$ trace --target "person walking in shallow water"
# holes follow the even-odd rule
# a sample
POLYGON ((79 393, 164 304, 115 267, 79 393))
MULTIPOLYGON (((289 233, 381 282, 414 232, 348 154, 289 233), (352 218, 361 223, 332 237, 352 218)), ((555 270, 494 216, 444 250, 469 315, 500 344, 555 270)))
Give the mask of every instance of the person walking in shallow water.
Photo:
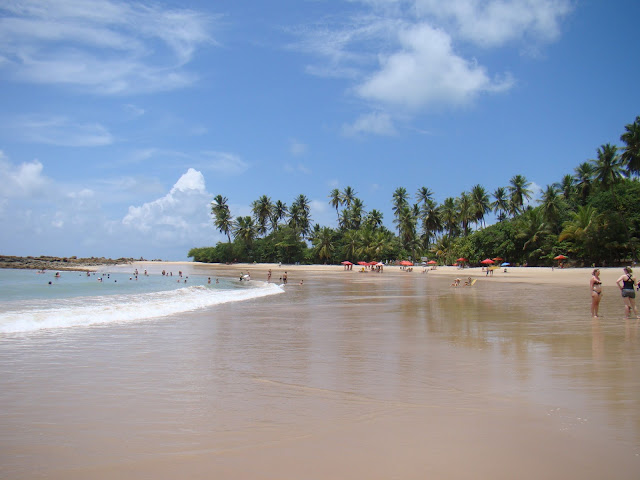
POLYGON ((602 289, 601 285, 602 283, 599 276, 601 270, 597 269, 594 269, 590 280, 591 302, 591 313, 592 317, 596 318, 598 317, 599 305, 602 295, 602 289))
POLYGON ((635 302, 635 290, 636 280, 632 273, 632 269, 628 267, 623 268, 624 273, 616 282, 620 289, 625 306, 625 318, 629 318, 632 309, 637 318, 638 314, 635 302))

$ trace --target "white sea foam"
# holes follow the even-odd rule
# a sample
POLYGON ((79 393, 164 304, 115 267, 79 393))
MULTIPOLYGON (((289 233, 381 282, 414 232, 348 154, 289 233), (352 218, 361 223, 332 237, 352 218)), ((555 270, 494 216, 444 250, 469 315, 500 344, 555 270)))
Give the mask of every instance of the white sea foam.
POLYGON ((248 300, 284 292, 283 288, 273 284, 265 284, 254 288, 245 288, 225 290, 213 289, 202 286, 192 286, 169 291, 123 295, 116 295, 92 297, 81 297, 53 300, 46 302, 21 303, 20 307, 0 313, 0 334, 6 334, 41 330, 115 323, 133 322, 171 315, 226 303, 248 300))

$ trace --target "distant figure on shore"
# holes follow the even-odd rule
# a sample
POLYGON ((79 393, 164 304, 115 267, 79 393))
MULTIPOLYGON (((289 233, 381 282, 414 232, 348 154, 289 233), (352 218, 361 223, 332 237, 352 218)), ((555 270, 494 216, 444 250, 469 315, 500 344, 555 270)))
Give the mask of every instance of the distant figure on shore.
POLYGON ((637 318, 638 314, 635 302, 635 292, 636 280, 633 276, 631 267, 625 267, 623 270, 624 272, 622 276, 618 278, 616 282, 620 289, 625 306, 625 318, 629 318, 632 309, 637 318))
POLYGON ((208 277, 208 284, 211 284, 211 277, 208 277))
POLYGON ((270 268, 267 273, 267 281, 270 282, 272 274, 272 270, 270 268))
POLYGON ((452 284, 449 286, 457 287, 459 286, 461 282, 460 278, 456 278, 452 284))
POLYGON ((288 284, 287 283, 288 276, 286 271, 285 271, 282 278, 284 284, 288 284))
POLYGON ((601 286, 602 282, 599 277, 600 271, 599 269, 594 269, 590 280, 591 300, 591 316, 598 319, 599 304, 601 300, 602 296, 602 288, 601 286))
POLYGON ((301 287, 303 284, 303 280, 301 280, 300 283, 301 287))

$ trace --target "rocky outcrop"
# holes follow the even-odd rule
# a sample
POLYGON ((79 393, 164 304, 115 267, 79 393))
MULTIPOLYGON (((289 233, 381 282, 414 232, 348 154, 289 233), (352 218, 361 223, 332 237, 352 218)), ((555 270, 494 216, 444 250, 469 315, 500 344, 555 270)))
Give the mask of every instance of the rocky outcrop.
POLYGON ((74 270, 83 271, 90 270, 88 267, 107 265, 128 264, 133 262, 134 258, 125 258, 113 259, 101 257, 82 258, 72 257, 52 257, 48 256, 32 257, 0 256, 0 268, 51 270, 74 270))

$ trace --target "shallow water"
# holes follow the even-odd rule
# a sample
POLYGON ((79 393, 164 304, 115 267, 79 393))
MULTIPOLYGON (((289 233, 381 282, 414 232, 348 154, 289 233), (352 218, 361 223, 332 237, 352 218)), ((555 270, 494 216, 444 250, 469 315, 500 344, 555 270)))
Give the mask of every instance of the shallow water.
POLYGON ((416 275, 401 276, 337 274, 334 281, 305 272, 305 286, 299 285, 294 271, 284 294, 222 304, 147 321, 45 330, 0 338, 0 478, 209 478, 294 479, 365 478, 369 479, 480 478, 640 478, 640 356, 638 322, 621 318, 621 303, 614 290, 605 290, 600 321, 589 318, 589 296, 575 287, 479 282, 471 289, 451 289, 446 279, 416 275))

